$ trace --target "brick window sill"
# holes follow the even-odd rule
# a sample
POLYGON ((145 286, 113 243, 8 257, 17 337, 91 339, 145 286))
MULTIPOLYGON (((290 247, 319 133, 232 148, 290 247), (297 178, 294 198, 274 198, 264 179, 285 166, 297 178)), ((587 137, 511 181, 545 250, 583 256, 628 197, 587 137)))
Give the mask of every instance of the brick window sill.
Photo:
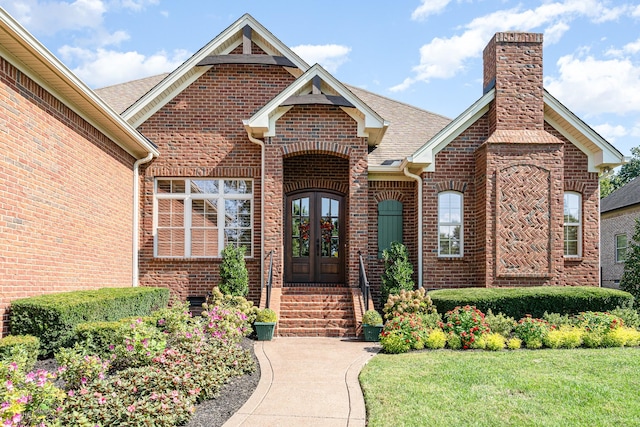
POLYGON ((583 257, 564 257, 565 264, 566 263, 578 263, 583 261, 583 257))

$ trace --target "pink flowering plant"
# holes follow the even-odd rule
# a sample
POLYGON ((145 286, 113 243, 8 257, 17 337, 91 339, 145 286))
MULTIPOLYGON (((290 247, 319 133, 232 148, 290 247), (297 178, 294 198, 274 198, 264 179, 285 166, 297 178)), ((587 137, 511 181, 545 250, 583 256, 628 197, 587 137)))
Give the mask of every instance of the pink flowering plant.
POLYGON ((459 336, 462 349, 467 349, 474 348, 479 338, 490 332, 488 325, 485 320, 485 315, 474 306, 466 306, 462 307, 458 306, 445 314, 445 321, 439 325, 445 333, 459 336))
POLYGON ((102 360, 98 355, 86 354, 84 348, 77 344, 72 348, 62 348, 55 353, 55 358, 60 366, 59 373, 59 377, 64 380, 66 389, 76 389, 83 385, 98 379, 104 379, 111 365, 111 359, 102 360))
POLYGON ((204 331, 211 337, 229 343, 237 343, 245 336, 249 335, 252 329, 248 320, 248 316, 243 312, 237 309, 216 306, 202 313, 204 321, 204 331))
POLYGON ((122 369, 126 367, 134 367, 148 365, 154 357, 162 352, 166 347, 166 338, 164 334, 156 328, 147 324, 140 319, 137 319, 132 322, 124 325, 117 333, 116 342, 112 349, 115 355, 111 364, 118 369, 122 369))
POLYGON ((56 378, 56 374, 41 370, 25 373, 17 362, 2 362, 0 364, 0 420, 2 427, 35 426, 52 426, 57 425, 58 414, 64 398, 64 393, 52 383, 56 378))

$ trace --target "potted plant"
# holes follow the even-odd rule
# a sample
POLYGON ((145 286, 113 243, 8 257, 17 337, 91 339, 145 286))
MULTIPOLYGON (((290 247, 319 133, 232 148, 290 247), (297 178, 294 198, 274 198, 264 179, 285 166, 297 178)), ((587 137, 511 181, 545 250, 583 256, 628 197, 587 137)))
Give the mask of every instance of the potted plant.
POLYGON ((277 320, 277 314, 271 308, 265 308, 258 311, 254 325, 258 340, 263 341, 269 341, 273 338, 275 327, 277 320))
POLYGON ((375 310, 367 310, 363 316, 362 323, 363 323, 364 337, 365 341, 369 341, 371 342, 379 340, 379 336, 383 328, 383 320, 380 314, 375 310))

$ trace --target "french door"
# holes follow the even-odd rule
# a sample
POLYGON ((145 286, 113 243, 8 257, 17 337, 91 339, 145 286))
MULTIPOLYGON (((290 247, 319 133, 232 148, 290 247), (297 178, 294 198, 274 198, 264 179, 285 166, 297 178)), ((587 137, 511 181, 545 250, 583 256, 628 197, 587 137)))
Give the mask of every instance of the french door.
POLYGON ((287 197, 285 237, 286 262, 285 269, 285 281, 291 283, 344 283, 344 201, 342 196, 326 192, 316 191, 300 192, 287 197))

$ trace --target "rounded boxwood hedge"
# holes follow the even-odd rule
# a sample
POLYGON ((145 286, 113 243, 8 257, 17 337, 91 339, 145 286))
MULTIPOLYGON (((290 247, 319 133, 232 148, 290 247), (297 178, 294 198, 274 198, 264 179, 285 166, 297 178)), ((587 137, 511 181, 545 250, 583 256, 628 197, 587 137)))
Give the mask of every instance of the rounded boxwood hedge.
POLYGON ((626 292, 607 288, 585 287, 564 287, 542 286, 544 287, 510 288, 469 288, 433 290, 428 292, 439 313, 443 314, 459 306, 472 305, 485 313, 490 309, 495 313, 500 313, 518 319, 524 317, 528 314, 534 317, 542 317, 545 312, 565 314, 575 314, 586 311, 609 311, 618 307, 625 308, 631 307, 633 303, 633 296, 626 292))

